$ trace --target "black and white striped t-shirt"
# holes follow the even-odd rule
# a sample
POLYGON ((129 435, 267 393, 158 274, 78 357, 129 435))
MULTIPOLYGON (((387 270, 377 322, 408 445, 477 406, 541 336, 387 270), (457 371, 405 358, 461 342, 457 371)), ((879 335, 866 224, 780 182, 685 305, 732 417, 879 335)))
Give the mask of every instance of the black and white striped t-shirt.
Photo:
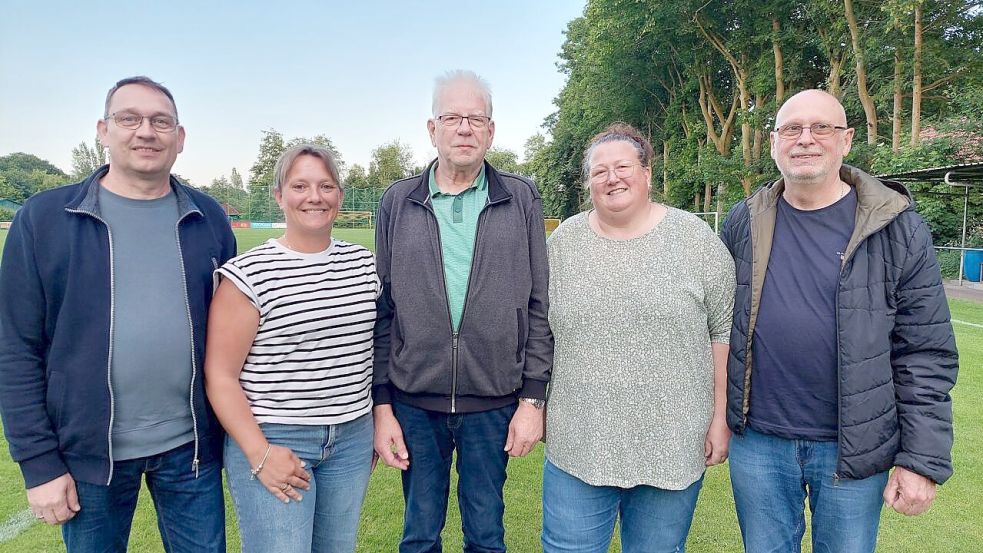
POLYGON ((371 410, 373 328, 376 316, 375 301, 380 291, 373 254, 364 247, 337 240, 324 252, 309 254, 294 252, 272 239, 226 262, 218 271, 233 282, 259 311, 260 321, 257 334, 240 373, 240 382, 255 417, 259 423, 326 425, 353 420, 371 410))

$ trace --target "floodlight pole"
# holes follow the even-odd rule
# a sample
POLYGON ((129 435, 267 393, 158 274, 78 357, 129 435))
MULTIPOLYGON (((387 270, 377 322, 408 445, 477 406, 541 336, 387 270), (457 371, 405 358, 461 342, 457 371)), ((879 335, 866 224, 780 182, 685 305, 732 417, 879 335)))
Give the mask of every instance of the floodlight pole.
POLYGON ((955 183, 950 180, 950 176, 953 172, 947 172, 944 178, 944 182, 951 186, 962 186, 964 189, 964 208, 962 230, 958 284, 962 286, 965 257, 966 237, 968 208, 969 186, 968 184, 955 183))

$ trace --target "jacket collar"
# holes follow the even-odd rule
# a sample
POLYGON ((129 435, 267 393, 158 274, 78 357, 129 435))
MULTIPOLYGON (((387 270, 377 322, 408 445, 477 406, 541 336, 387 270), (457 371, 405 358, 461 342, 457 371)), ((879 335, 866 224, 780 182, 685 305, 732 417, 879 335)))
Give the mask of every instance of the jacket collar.
MULTIPOLYGON (((908 209, 913 209, 914 203, 909 191, 898 182, 877 179, 863 171, 847 164, 842 164, 839 171, 840 178, 855 189, 857 194, 857 210, 854 229, 844 253, 844 260, 849 258, 863 240, 893 221, 899 214, 908 209)), ((765 185, 747 200, 750 216, 754 223, 752 231, 759 238, 763 238, 762 232, 770 236, 774 228, 776 204, 785 187, 784 179, 780 179, 765 185)), ((762 253, 764 264, 767 264, 767 253, 762 253)), ((767 246, 770 251, 770 238, 767 246)))
MULTIPOLYGON (((98 203, 98 193, 101 179, 108 173, 109 165, 108 164, 99 168, 82 183, 77 192, 65 206, 66 211, 85 213, 94 216, 100 216, 100 211, 98 203)), ((179 220, 192 213, 199 215, 203 214, 185 187, 171 174, 170 179, 170 185, 177 201, 179 220)))
MULTIPOLYGON (((486 161, 484 161, 484 167, 488 190, 488 203, 491 204, 511 199, 512 195, 505 187, 502 181, 500 173, 486 161)), ((430 197, 429 184, 429 178, 430 172, 437 162, 436 158, 427 165, 427 166, 421 174, 413 178, 417 179, 417 184, 407 197, 421 204, 425 204, 429 202, 430 197)))
MULTIPOLYGON (((906 188, 898 182, 878 179, 855 167, 843 163, 840 168, 839 173, 841 180, 854 187, 857 193, 858 207, 858 218, 857 223, 872 224, 883 226, 880 220, 884 218, 892 219, 913 204, 912 197, 906 188), (859 219, 861 212, 874 216, 871 221, 859 219)), ((785 188, 784 178, 763 185, 747 202, 752 216, 775 207, 785 188)))

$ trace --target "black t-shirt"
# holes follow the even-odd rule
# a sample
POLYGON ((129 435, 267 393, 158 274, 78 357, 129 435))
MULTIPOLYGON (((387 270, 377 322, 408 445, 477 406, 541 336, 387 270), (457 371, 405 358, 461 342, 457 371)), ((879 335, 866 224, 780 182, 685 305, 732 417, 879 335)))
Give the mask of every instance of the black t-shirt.
POLYGON ((786 438, 829 441, 836 440, 838 425, 837 347, 836 296, 842 256, 854 228, 857 203, 855 191, 851 187, 849 193, 832 205, 817 210, 803 211, 790 206, 782 196, 779 200, 772 247, 762 291, 758 315, 753 337, 751 386, 748 422, 754 430, 786 438))

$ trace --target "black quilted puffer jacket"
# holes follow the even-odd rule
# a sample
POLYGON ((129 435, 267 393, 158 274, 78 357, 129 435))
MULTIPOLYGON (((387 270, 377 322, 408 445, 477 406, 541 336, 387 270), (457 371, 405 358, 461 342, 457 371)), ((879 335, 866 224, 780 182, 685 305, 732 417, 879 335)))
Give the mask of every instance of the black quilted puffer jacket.
MULTIPOLYGON (((908 191, 898 183, 880 180, 845 164, 840 169, 840 178, 856 189, 858 204, 855 228, 843 256, 836 301, 838 355, 839 421, 837 477, 853 479, 864 478, 899 465, 940 483, 951 477, 952 416, 950 391, 957 377, 958 360, 948 307, 928 227, 916 211, 908 191)), ((785 186, 781 179, 760 188, 754 195, 731 208, 721 236, 735 260, 738 281, 728 363, 727 422, 734 433, 744 432, 754 374, 752 362, 753 333, 774 231, 777 201, 785 186)))

